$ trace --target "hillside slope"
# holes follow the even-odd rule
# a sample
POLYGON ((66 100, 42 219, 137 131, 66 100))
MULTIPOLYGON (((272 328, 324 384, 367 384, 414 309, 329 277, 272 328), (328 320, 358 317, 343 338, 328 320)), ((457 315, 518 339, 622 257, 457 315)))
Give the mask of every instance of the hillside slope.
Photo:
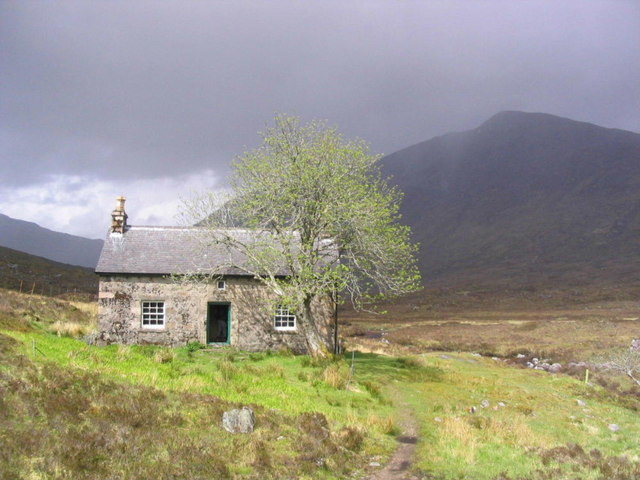
POLYGON ((97 294, 98 286, 98 278, 93 269, 56 262, 9 248, 0 247, 0 287, 27 293, 32 292, 49 296, 67 293, 85 293, 93 295, 97 294))
POLYGON ((3 246, 66 264, 77 265, 91 268, 95 268, 103 244, 103 240, 91 239, 57 232, 41 227, 34 223, 16 219, 0 214, 0 246, 3 246))
POLYGON ((538 275, 561 275, 573 271, 617 273, 635 277, 640 257, 640 135, 539 113, 501 112, 474 130, 444 135, 389 155, 383 159, 383 170, 405 194, 402 210, 404 222, 412 226, 415 240, 422 244, 420 264, 427 280, 454 274, 503 275, 521 280, 538 275))

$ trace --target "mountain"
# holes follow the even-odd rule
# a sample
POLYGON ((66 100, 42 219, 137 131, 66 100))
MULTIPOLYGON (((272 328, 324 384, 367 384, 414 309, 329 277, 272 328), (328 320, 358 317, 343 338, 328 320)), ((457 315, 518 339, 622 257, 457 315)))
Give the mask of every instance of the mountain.
POLYGON ((98 289, 98 278, 92 268, 88 268, 59 263, 47 259, 4 247, 0 247, 0 288, 51 296, 67 294, 85 293, 95 295, 98 289))
POLYGON ((82 237, 57 232, 41 227, 37 224, 16 219, 0 214, 0 246, 6 247, 66 264, 77 265, 91 268, 95 268, 103 244, 102 240, 87 239, 82 237))
POLYGON ((580 272, 617 271, 637 278, 640 264, 640 134, 602 127, 546 114, 507 111, 496 115, 475 129, 441 136, 386 156, 383 160, 383 171, 405 194, 401 210, 404 222, 412 227, 415 240, 421 243, 420 265, 426 280, 449 276, 480 275, 495 275, 521 279, 536 275, 557 276, 580 272))

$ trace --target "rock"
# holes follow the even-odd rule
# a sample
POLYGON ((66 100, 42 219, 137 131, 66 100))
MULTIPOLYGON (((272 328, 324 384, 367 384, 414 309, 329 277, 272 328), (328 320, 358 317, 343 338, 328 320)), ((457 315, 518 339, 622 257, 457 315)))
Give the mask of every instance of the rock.
POLYGON ((448 355, 443 354, 438 356, 440 357, 438 358, 445 359, 450 359, 452 358, 448 355))
POLYGON ((633 339, 630 346, 630 351, 634 352, 632 351, 640 352, 640 338, 638 339, 633 339))
POLYGON ((506 407, 506 403, 502 402, 498 402, 498 406, 501 407, 506 407))
POLYGON ((379 467, 382 465, 378 462, 372 462, 368 465, 371 467, 379 467))
POLYGON ((587 406, 586 405, 586 402, 582 400, 578 399, 577 402, 578 406, 583 407, 587 406))
POLYGON ((225 430, 231 433, 249 433, 253 432, 255 425, 255 415, 252 409, 248 407, 244 407, 241 409, 235 409, 223 413, 222 421, 222 425, 225 430))
POLYGON ((474 406, 473 405, 470 409, 470 413, 475 414, 477 410, 478 409, 474 406))
POLYGON ((283 440, 287 437, 282 436, 278 436, 276 440, 279 441, 283 440))
POLYGON ((607 428, 613 432, 618 432, 620 429, 619 425, 615 424, 609 424, 607 428))
POLYGON ((530 362, 527 362, 526 364, 527 368, 534 368, 534 364, 530 362))
POLYGON ((585 368, 588 366, 586 362, 571 362, 567 365, 570 367, 581 368, 585 368))
POLYGON ((526 355, 522 354, 517 354, 516 357, 517 359, 521 359, 526 357, 526 355))
POLYGON ((537 365, 539 363, 539 359, 535 357, 533 358, 532 358, 531 362, 535 365, 537 365))
POLYGON ((486 400, 482 400, 481 405, 482 408, 488 408, 490 406, 490 402, 489 401, 485 399, 486 400))
POLYGON ((479 353, 472 353, 471 355, 475 357, 479 357, 482 355, 479 353))
POLYGON ((443 421, 441 417, 435 417, 434 420, 436 422, 441 423, 443 421))
POLYGON ((549 372, 552 373, 559 373, 562 369, 563 368, 561 364, 559 363, 553 363, 548 369, 549 372))

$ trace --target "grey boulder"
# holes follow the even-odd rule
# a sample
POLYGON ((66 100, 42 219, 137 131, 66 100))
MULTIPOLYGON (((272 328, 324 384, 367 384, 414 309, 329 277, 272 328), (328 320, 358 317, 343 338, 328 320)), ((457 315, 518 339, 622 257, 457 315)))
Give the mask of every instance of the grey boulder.
POLYGON ((222 421, 222 425, 225 430, 231 433, 249 433, 253 432, 255 425, 255 415, 252 409, 248 407, 244 407, 241 409, 235 409, 223 413, 222 421))

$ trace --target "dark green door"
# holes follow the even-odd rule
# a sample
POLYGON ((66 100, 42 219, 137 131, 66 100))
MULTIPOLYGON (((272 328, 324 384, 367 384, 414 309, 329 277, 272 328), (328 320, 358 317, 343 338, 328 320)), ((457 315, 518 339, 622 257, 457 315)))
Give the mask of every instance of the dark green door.
POLYGON ((228 304, 208 303, 207 326, 207 343, 229 343, 230 337, 230 305, 228 304))

